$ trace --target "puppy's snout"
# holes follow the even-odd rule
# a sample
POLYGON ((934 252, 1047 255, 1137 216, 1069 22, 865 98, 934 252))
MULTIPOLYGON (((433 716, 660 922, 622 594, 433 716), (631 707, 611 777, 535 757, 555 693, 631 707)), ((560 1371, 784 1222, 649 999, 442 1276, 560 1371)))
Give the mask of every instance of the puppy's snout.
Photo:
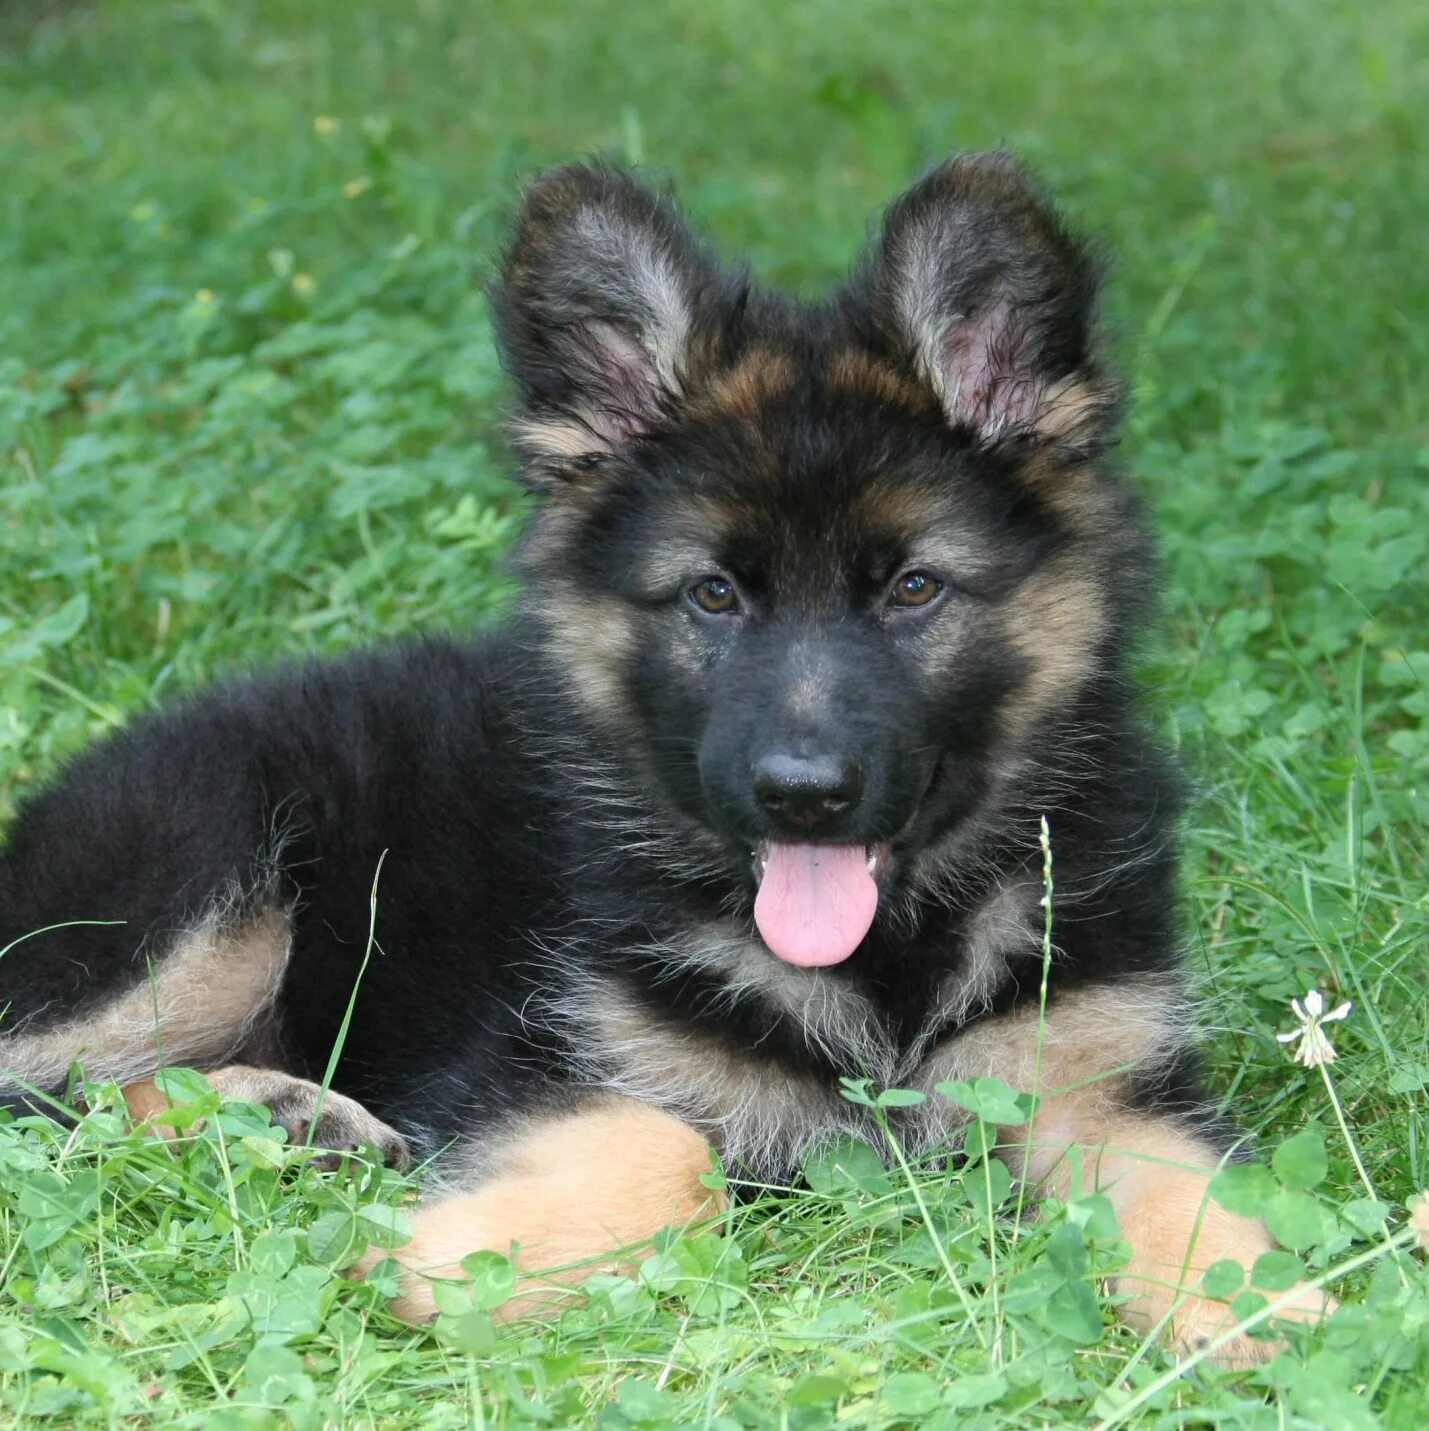
POLYGON ((786 831, 812 835, 832 833, 857 809, 863 793, 863 771, 853 759, 829 754, 801 755, 776 750, 759 757, 753 768, 753 790, 757 802, 775 825, 786 831))

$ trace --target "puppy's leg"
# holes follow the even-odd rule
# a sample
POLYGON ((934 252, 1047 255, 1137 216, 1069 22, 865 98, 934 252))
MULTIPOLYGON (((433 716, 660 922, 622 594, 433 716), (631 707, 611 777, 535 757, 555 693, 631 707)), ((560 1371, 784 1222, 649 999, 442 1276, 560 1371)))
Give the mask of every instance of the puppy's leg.
POLYGON ((237 917, 216 913, 156 945, 146 961, 108 959, 106 982, 79 1001, 79 1011, 69 1013, 62 997, 12 1019, 0 1038, 0 1092, 11 1103, 24 1103, 26 1086, 50 1093, 63 1089, 71 1065, 80 1063, 90 1079, 124 1084, 150 1078, 163 1065, 209 1067, 269 1042, 274 1008, 290 949, 290 921, 280 909, 267 908, 237 917))
MULTIPOLYGON (((1256 1260, 1274 1245, 1262 1222, 1228 1212, 1208 1197, 1209 1182, 1223 1159, 1215 1144, 1172 1119, 1128 1110, 1120 1113, 1077 1109, 1075 1099, 1052 1100, 1035 1128, 1032 1176, 1050 1190, 1066 1195, 1074 1178, 1065 1150, 1079 1146, 1090 1151, 1084 1181, 1106 1194, 1117 1210, 1123 1234, 1133 1248, 1132 1260, 1116 1279, 1115 1290, 1127 1296, 1121 1315, 1142 1334, 1164 1325, 1170 1340, 1180 1350, 1194 1350, 1208 1343, 1237 1320, 1227 1305, 1194 1291, 1206 1269, 1221 1258, 1238 1262, 1248 1276, 1256 1260)), ((1219 1359, 1230 1365, 1249 1365, 1278 1351, 1277 1343, 1238 1336, 1218 1352, 1219 1359)), ((1315 1321, 1333 1309, 1333 1302, 1318 1290, 1300 1286, 1280 1316, 1315 1321)))
MULTIPOLYGON (((160 1066, 191 1065, 206 1069, 236 1055, 272 1056, 275 1004, 289 956, 291 932, 286 914, 271 908, 241 917, 214 914, 154 948, 151 962, 129 970, 129 984, 104 989, 79 1013, 46 1018, 47 1008, 22 1021, 14 1032, 0 1033, 0 1092, 11 1104, 49 1106, 27 1093, 26 1086, 48 1092, 62 1090, 71 1065, 79 1062, 92 1080, 122 1082, 131 1113, 142 1122, 170 1106, 152 1077, 160 1066)), ((220 1094, 267 1106, 294 1143, 308 1140, 339 1155, 371 1142, 395 1167, 407 1169, 412 1161, 404 1138, 353 1100, 330 1090, 318 1108, 321 1091, 318 1084, 275 1070, 235 1062, 207 1074, 220 1094)))
MULTIPOLYGON (((1262 1222, 1229 1212, 1209 1198, 1209 1184, 1224 1160, 1224 1149, 1186 1120, 1129 1107, 1123 1080, 1121 1090, 1090 1097, 1084 1090, 1046 1097, 1027 1139, 1027 1130, 1006 1130, 1010 1139, 1024 1138, 1008 1155, 1015 1168, 1044 1190, 1062 1197, 1093 1190, 1105 1193, 1117 1211, 1122 1233, 1132 1248, 1131 1260, 1115 1279, 1114 1290, 1126 1297, 1120 1314, 1136 1330, 1146 1335, 1159 1328, 1178 1352, 1200 1349, 1237 1320, 1227 1304, 1208 1298, 1198 1290, 1204 1272, 1222 1258, 1236 1261, 1247 1273, 1274 1244, 1262 1222)), ((1272 1356, 1279 1345, 1239 1335, 1219 1350, 1217 1358, 1228 1365, 1248 1365, 1272 1356)), ((1302 1286, 1279 1315, 1316 1321, 1334 1306, 1320 1291, 1302 1286)))
MULTIPOLYGON (((125 1084, 145 1079, 163 1065, 279 1064, 277 1004, 298 981, 310 1009, 330 986, 339 1010, 351 992, 364 949, 359 937, 374 870, 356 853, 377 837, 361 824, 379 750, 416 781, 429 752, 419 744, 403 745, 411 721, 397 716, 390 700, 397 684, 375 663, 359 658, 223 686, 160 714, 148 715, 69 762, 53 782, 24 796, 0 856, 0 1103, 50 1109, 78 1060, 89 1078, 125 1084), (295 912, 326 900, 356 910, 352 927, 339 931, 325 914, 298 938, 295 912)), ((331 1032, 320 1015, 284 1034, 298 1067, 318 1066, 331 1046, 331 1032)))
MULTIPOLYGON (((354 1153, 367 1144, 376 1146, 387 1163, 404 1172, 413 1162, 406 1139, 355 1100, 330 1090, 324 1095, 320 1084, 278 1071, 234 1063, 205 1075, 216 1091, 228 1098, 267 1106, 275 1124, 286 1131, 290 1145, 311 1142, 329 1153, 315 1160, 318 1167, 335 1168, 343 1155, 354 1153)), ((151 1077, 125 1087, 123 1093, 132 1117, 143 1123, 168 1109, 169 1100, 151 1077)))
MULTIPOLYGON (((1236 1321, 1227 1304, 1208 1298, 1198 1289, 1205 1270, 1219 1259, 1233 1259, 1249 1273, 1257 1258, 1274 1246, 1263 1222, 1229 1212, 1209 1198, 1209 1184, 1225 1158, 1226 1147, 1209 1121, 1187 1111, 1184 1091, 1173 1101, 1157 1096, 1169 1073, 1194 1067, 1180 991, 1151 981, 1075 991, 1058 998, 1048 1007, 1044 1024, 1036 1008, 976 1024, 954 1045, 961 1076, 995 1075, 1020 1088, 1043 1093, 1031 1127, 1003 1129, 1006 1156, 1015 1172, 1058 1197, 1099 1190, 1114 1204, 1133 1258, 1116 1279, 1116 1290, 1127 1296, 1122 1317, 1142 1334, 1160 1327, 1180 1351, 1200 1348, 1236 1321)), ((1274 1354, 1276 1344, 1241 1336, 1222 1348, 1217 1357, 1228 1364, 1249 1364, 1274 1354)), ((1307 1287, 1299 1289, 1280 1315, 1314 1321, 1334 1308, 1331 1299, 1307 1287)))
MULTIPOLYGON (((393 1305, 398 1315, 410 1321, 428 1320, 437 1314, 430 1279, 461 1277, 460 1259, 482 1249, 514 1255, 524 1286, 499 1312, 503 1318, 528 1313, 558 1303, 560 1286, 577 1284, 596 1272, 630 1265, 645 1254, 616 1255, 648 1240, 667 1226, 681 1226, 713 1216, 726 1205, 723 1196, 705 1187, 700 1178, 711 1168, 710 1149, 699 1135, 673 1116, 620 1095, 592 1095, 571 1110, 534 1119, 492 1147, 468 1190, 435 1197, 417 1210, 413 1240, 391 1254, 403 1265, 402 1292, 393 1305)), ((359 1275, 385 1254, 369 1253, 355 1270, 359 1275)))

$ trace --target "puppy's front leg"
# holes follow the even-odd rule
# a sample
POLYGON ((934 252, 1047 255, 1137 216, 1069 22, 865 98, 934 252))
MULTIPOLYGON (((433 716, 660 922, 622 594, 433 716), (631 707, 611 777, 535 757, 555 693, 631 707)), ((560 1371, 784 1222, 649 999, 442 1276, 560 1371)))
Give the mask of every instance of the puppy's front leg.
MULTIPOLYGON (((682 1226, 708 1218, 725 1207, 724 1196, 707 1188, 700 1179, 711 1170, 711 1149, 696 1132, 669 1114, 619 1095, 588 1095, 572 1108, 532 1119, 478 1152, 479 1165, 466 1175, 454 1175, 455 1191, 438 1191, 417 1210, 413 1239, 391 1253, 402 1266, 402 1290, 392 1308, 407 1321, 426 1321, 437 1315, 431 1281, 463 1277, 460 1260, 477 1250, 512 1253, 526 1285, 499 1312, 505 1318, 559 1305, 559 1286, 576 1284, 598 1271, 627 1266, 640 1258, 616 1254, 645 1242, 668 1226, 682 1226)), ((359 1276, 386 1253, 369 1253, 353 1271, 359 1276)))
MULTIPOLYGON (((1047 1099, 1032 1126, 1031 1138, 1010 1156, 1042 1190, 1064 1197, 1093 1189, 1106 1195, 1118 1214, 1122 1235, 1132 1248, 1131 1260, 1115 1279, 1113 1290, 1126 1298, 1120 1315, 1136 1330, 1146 1335, 1159 1328, 1178 1351, 1199 1350, 1236 1321, 1228 1304, 1208 1298, 1198 1290, 1205 1270, 1220 1259, 1234 1260, 1249 1274, 1256 1260, 1274 1246, 1263 1222, 1229 1212, 1209 1197, 1209 1186, 1224 1157, 1214 1143, 1180 1118, 1119 1108, 1074 1093, 1047 1099)), ((1217 1359, 1228 1365, 1246 1365, 1269 1358, 1278 1348, 1277 1343, 1240 1335, 1218 1350, 1217 1359)), ((1321 1291, 1301 1286, 1279 1315, 1316 1321, 1334 1306, 1321 1291)))
MULTIPOLYGON (((1273 1246, 1263 1222, 1231 1213, 1209 1198, 1209 1185, 1227 1151, 1206 1123, 1182 1111, 1185 1093, 1175 1101, 1158 1092, 1176 1066, 1193 1066, 1180 990, 1150 978, 1074 990, 1054 998, 1045 1011, 1033 1008, 979 1021, 952 1043, 946 1065, 960 1077, 997 1076, 1016 1088, 1040 1093, 1038 1111, 1029 1127, 1003 1129, 1004 1155, 1016 1174, 1059 1198, 1099 1190, 1113 1203, 1133 1258, 1115 1280, 1124 1319, 1144 1335, 1159 1327, 1178 1350, 1196 1350, 1235 1323, 1229 1307, 1200 1291, 1202 1275, 1215 1261, 1232 1258, 1249 1274, 1257 1258, 1273 1246)), ((1218 1359, 1230 1365, 1266 1360, 1277 1344, 1240 1335, 1217 1352, 1218 1359)), ((1304 1286, 1289 1300, 1281 1316, 1316 1320, 1335 1305, 1322 1292, 1304 1286)))
MULTIPOLYGON (((206 1073, 210 1085, 225 1098, 266 1105, 276 1125, 286 1130, 290 1144, 301 1145, 310 1139, 315 1147, 328 1150, 315 1161, 319 1167, 335 1168, 344 1155, 356 1153, 363 1145, 375 1146, 388 1164, 405 1173, 412 1165, 412 1155, 405 1139, 354 1099, 282 1071, 234 1064, 206 1073)), ((132 1117, 141 1124, 170 1108, 169 1100, 153 1078, 126 1085, 122 1092, 132 1117)), ((156 1125, 169 1136, 173 1131, 156 1125)))

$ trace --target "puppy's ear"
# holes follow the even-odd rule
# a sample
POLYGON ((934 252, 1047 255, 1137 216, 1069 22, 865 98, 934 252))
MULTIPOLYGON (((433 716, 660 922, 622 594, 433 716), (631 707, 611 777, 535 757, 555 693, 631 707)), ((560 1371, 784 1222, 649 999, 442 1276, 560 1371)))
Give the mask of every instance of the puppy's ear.
POLYGON ((493 299, 498 339, 505 364, 518 385, 520 402, 512 427, 516 442, 532 460, 526 478, 536 487, 555 487, 650 432, 669 416, 692 380, 694 368, 710 357, 717 338, 721 280, 718 270, 668 197, 656 195, 619 170, 596 164, 575 164, 545 173, 528 188, 493 299))
POLYGON ((873 342, 932 387, 953 426, 968 430, 978 442, 993 443, 1016 438, 1057 442, 1072 450, 1097 448, 1107 442, 1119 393, 1097 354, 1098 266, 1086 247, 1072 236, 1020 166, 1007 154, 959 155, 929 174, 895 202, 852 290, 854 309, 873 342))

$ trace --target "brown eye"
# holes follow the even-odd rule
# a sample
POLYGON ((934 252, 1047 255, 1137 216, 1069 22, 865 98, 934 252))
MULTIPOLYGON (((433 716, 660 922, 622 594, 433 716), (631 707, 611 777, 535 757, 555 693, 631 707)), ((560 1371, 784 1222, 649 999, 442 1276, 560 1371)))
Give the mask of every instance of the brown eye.
POLYGON ((701 581, 688 590, 690 599, 699 609, 709 614, 721 615, 736 613, 739 609, 739 600, 733 584, 721 578, 711 577, 701 581))
POLYGON ((943 582, 925 572, 914 571, 903 574, 895 583, 888 599, 889 606, 903 608, 925 607, 934 600, 943 589, 943 582))

